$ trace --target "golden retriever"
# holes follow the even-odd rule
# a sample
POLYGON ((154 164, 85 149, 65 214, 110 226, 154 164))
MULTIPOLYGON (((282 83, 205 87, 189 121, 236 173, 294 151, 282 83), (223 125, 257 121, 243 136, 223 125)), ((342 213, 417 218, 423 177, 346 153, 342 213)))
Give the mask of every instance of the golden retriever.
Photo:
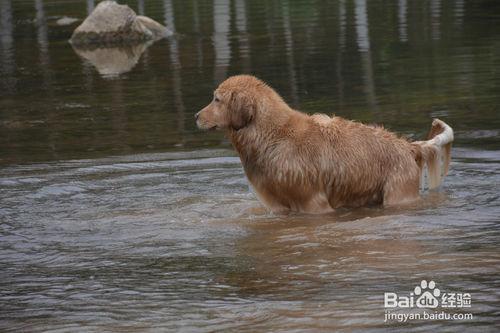
POLYGON ((244 170, 258 197, 264 205, 274 212, 294 211, 312 213, 324 213, 340 207, 357 207, 365 205, 394 205, 414 200, 419 197, 420 182, 425 168, 429 171, 429 188, 438 187, 441 181, 441 159, 444 165, 444 175, 448 171, 453 130, 441 120, 434 119, 427 141, 410 142, 380 127, 365 125, 335 116, 331 117, 322 114, 308 115, 290 108, 274 90, 262 81, 250 75, 239 75, 228 78, 216 89, 211 103, 195 115, 197 126, 201 129, 218 129, 226 131, 243 164, 244 170))

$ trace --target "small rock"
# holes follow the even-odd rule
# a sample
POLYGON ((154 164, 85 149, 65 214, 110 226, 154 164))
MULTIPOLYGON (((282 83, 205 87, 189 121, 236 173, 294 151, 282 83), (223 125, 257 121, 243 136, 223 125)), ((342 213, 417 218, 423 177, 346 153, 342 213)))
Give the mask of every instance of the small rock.
POLYGON ((60 18, 56 21, 56 22, 57 25, 62 26, 66 26, 71 25, 78 21, 79 21, 79 19, 65 16, 60 18))
POLYGON ((100 3, 81 25, 76 28, 71 38, 70 42, 75 45, 96 44, 118 44, 139 42, 162 39, 172 34, 167 28, 152 19, 142 16, 137 16, 135 12, 126 5, 120 5, 113 1, 106 0, 100 3))

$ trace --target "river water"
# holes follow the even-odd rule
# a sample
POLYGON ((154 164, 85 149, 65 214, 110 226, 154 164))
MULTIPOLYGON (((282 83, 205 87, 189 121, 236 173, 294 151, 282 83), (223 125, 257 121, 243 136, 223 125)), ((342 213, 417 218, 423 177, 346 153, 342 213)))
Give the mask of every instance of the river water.
MULTIPOLYGON (((64 16, 82 19, 94 5, 93 1, 1 1, 0 10, 0 330, 4 332, 222 332, 443 331, 498 332, 500 321, 500 139, 500 4, 494 1, 437 0, 256 1, 127 1, 132 8, 166 24, 177 33, 172 38, 148 45, 111 50, 75 50, 67 42, 75 25, 59 25, 58 20, 64 16), (192 115, 210 101, 212 90, 225 76, 250 72, 269 82, 291 105, 308 113, 323 112, 371 123, 380 123, 415 140, 425 135, 433 117, 441 117, 456 130, 450 174, 439 192, 427 193, 412 207, 347 209, 320 216, 301 215, 277 216, 264 211, 249 187, 237 157, 222 133, 197 131, 192 115), (407 297, 422 280, 433 280, 442 293, 470 293, 471 307, 441 309, 450 314, 472 313, 473 319, 385 321, 384 292, 407 297)), ((397 313, 420 313, 415 309, 403 309, 397 313)))

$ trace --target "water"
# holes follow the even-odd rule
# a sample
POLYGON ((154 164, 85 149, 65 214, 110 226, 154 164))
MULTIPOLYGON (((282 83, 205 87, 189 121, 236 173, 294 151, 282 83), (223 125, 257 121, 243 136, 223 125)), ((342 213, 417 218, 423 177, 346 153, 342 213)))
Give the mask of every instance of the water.
POLYGON ((91 63, 100 55, 79 55, 67 42, 74 26, 60 26, 55 22, 63 16, 83 18, 94 1, 1 1, 0 9, 0 331, 74 331, 225 331, 328 332, 339 330, 379 332, 392 331, 439 331, 498 332, 500 295, 499 211, 500 157, 499 131, 500 77, 500 5, 493 1, 277 1, 128 1, 131 7, 167 24, 178 33, 173 38, 130 50, 112 50, 112 63, 91 63), (370 208, 338 211, 328 216, 274 216, 264 211, 249 188, 237 157, 221 133, 197 131, 192 115, 209 101, 213 88, 228 74, 254 73, 274 86, 291 105, 307 112, 327 112, 362 121, 380 123, 411 138, 421 138, 430 127, 431 117, 441 117, 457 131, 451 170, 440 193, 428 193, 414 206, 396 209, 370 208), (383 292, 408 295, 422 279, 434 280, 443 292, 471 293, 471 320, 384 322, 383 292))

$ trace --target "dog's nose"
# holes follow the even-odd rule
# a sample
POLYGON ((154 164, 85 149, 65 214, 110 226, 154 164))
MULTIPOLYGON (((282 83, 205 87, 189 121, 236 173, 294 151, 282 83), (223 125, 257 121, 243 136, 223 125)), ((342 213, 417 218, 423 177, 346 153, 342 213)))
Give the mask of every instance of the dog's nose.
POLYGON ((197 112, 194 116, 195 120, 198 120, 200 112, 197 112))

